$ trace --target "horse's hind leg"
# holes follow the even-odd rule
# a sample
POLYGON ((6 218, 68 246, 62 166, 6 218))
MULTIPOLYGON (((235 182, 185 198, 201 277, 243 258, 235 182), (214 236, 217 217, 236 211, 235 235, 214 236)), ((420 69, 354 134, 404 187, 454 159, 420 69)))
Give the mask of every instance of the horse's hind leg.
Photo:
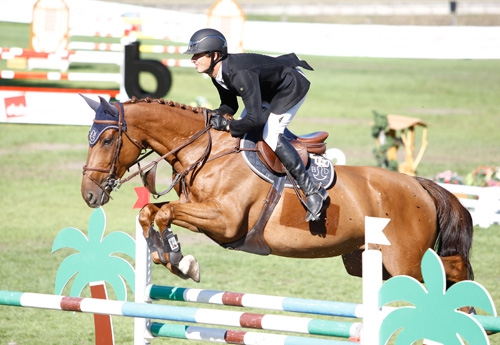
MULTIPOLYGON (((342 258, 344 266, 348 274, 358 277, 362 277, 362 254, 364 251, 364 249, 360 249, 351 252, 342 254, 342 258)), ((384 264, 382 270, 383 279, 386 280, 392 277, 387 271, 384 264)))
POLYGON ((447 288, 454 284, 454 283, 468 279, 467 272, 466 264, 463 258, 459 255, 454 255, 452 256, 440 257, 444 267, 447 283, 447 288))
POLYGON ((154 225, 156 216, 161 207, 167 203, 159 203, 157 204, 148 204, 140 211, 139 222, 143 230, 143 234, 150 250, 152 260, 156 264, 160 264, 164 266, 174 274, 183 279, 190 278, 197 282, 201 281, 198 262, 192 255, 183 256, 180 246, 175 235, 165 226, 158 224, 163 231, 159 233, 154 229, 154 225))
MULTIPOLYGON (((443 264, 445 270, 446 280, 446 289, 450 288, 455 283, 468 279, 467 272, 466 264, 463 258, 459 255, 452 255, 454 256, 440 257, 443 264)), ((476 314, 476 311, 474 307, 465 306, 459 309, 461 311, 465 313, 472 314, 476 314)))

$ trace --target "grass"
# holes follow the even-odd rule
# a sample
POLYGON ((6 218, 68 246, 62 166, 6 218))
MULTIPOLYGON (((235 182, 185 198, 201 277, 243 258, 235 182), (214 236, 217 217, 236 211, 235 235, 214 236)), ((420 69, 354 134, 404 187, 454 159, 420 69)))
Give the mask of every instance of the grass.
MULTIPOLYGON (((500 89, 500 62, 496 60, 477 61, 373 59, 303 56, 316 70, 307 74, 313 84, 308 99, 291 126, 292 131, 303 133, 322 129, 330 132, 328 146, 343 149, 350 165, 375 165, 372 153, 374 142, 370 135, 371 111, 419 117, 429 125, 429 146, 419 167, 419 175, 431 177, 438 172, 449 169, 464 175, 479 165, 499 165, 500 144, 497 133, 500 123, 498 112, 498 96, 500 89)), ((53 293, 56 270, 71 250, 50 253, 53 240, 60 230, 69 226, 86 231, 91 209, 87 208, 80 195, 81 169, 86 160, 88 128, 75 126, 0 124, 0 192, 2 203, 0 222, 0 289, 46 293, 53 293)), ((304 260, 264 257, 222 250, 203 236, 177 228, 184 252, 196 255, 202 267, 202 284, 181 281, 156 265, 153 269, 154 283, 161 284, 357 302, 361 302, 361 280, 347 275, 339 258, 304 260)), ((0 345, 63 344, 93 344, 93 321, 90 315, 0 306, 0 345)), ((500 243, 496 234, 500 227, 496 225, 486 229, 476 228, 472 259, 477 281, 486 287, 497 304, 500 299, 500 283, 496 252, 500 243)), ((197 96, 205 96, 212 105, 217 105, 217 97, 210 81, 198 75, 191 69, 172 68, 173 86, 167 98, 183 103, 192 103, 197 96)), ((124 185, 104 209, 107 216, 107 232, 119 230, 134 234, 136 210, 132 209, 135 199, 134 187, 141 185, 138 179, 124 185)), ((0 41, 2 46, 15 45, 27 46, 26 26, 0 23, 0 41)), ((132 344, 132 320, 114 317, 116 344, 132 344)), ((86 66, 89 72, 115 68, 110 66, 86 66)), ((189 343, 176 340, 156 340, 157 343, 170 344, 189 343)), ((490 336, 491 344, 500 345, 500 335, 490 336)), ((83 102, 68 110, 75 111, 86 106, 83 102)), ((0 88, 7 83, 0 79, 0 88)))

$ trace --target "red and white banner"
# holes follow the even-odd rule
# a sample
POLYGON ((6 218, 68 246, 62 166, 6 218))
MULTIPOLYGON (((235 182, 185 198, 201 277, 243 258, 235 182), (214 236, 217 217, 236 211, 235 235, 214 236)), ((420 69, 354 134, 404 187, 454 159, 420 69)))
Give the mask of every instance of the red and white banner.
MULTIPOLYGON (((0 123, 18 123, 41 124, 80 125, 90 126, 96 113, 88 106, 83 98, 78 93, 72 92, 52 92, 26 91, 6 90, 0 86, 0 123)), ((104 92, 96 91, 86 92, 82 90, 82 94, 98 101, 98 94, 108 100, 110 99, 110 95, 104 92)))

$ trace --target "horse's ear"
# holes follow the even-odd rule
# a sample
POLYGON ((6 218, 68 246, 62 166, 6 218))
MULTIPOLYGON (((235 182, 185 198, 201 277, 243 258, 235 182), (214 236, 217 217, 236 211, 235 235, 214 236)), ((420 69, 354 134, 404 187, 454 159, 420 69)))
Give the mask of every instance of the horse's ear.
POLYGON ((97 111, 97 110, 100 105, 100 103, 94 100, 87 97, 80 93, 79 95, 83 97, 87 104, 95 111, 97 111))
POLYGON ((108 114, 112 116, 119 116, 118 109, 101 96, 98 96, 100 100, 100 105, 101 105, 103 110, 108 114))

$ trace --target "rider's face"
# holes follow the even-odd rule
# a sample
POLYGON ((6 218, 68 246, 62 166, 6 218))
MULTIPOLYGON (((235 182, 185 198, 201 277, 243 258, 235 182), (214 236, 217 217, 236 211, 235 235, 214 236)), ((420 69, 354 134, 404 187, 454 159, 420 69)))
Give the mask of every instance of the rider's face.
POLYGON ((198 73, 203 73, 207 71, 210 68, 211 60, 210 54, 206 53, 197 53, 199 54, 194 54, 191 59, 192 63, 193 62, 198 73))

